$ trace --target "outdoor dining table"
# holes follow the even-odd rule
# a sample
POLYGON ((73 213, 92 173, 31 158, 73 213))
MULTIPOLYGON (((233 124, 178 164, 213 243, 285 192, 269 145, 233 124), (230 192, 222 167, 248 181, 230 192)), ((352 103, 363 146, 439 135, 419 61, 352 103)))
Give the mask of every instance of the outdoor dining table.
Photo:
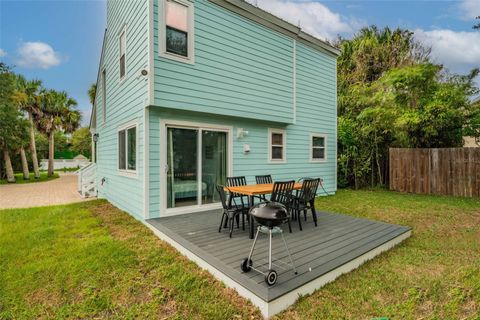
MULTIPOLYGON (((254 205, 254 197, 262 195, 270 194, 272 193, 274 184, 260 184, 237 186, 225 187, 225 191, 234 193, 241 194, 248 197, 249 201, 249 208, 252 208, 254 205)), ((249 228, 250 226, 249 235, 250 239, 254 239, 254 219, 251 218, 249 212, 249 228)), ((298 190, 302 188, 302 183, 295 183, 293 190, 298 190)))

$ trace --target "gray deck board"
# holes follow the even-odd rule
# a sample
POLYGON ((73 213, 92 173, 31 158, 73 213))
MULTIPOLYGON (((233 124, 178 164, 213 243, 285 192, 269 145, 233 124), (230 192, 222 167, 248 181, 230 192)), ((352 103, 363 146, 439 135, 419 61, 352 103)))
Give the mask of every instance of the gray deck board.
MULTIPOLYGON (((229 277, 267 302, 275 299, 327 273, 372 250, 410 230, 410 228, 376 221, 352 217, 347 215, 318 212, 318 228, 314 225, 310 214, 306 222, 302 220, 303 231, 299 230, 297 221, 292 221, 293 232, 289 234, 287 224, 283 227, 284 235, 298 270, 298 276, 282 262, 275 262, 275 268, 280 276, 276 285, 269 287, 265 284, 263 275, 254 271, 243 273, 240 269, 240 263, 248 254, 253 240, 248 238, 248 223, 244 232, 240 221, 240 229, 235 228, 232 239, 230 239, 226 230, 218 231, 221 215, 221 211, 215 210, 177 216, 147 220, 151 225, 168 236, 188 250, 192 252, 229 277)), ((259 238, 253 257, 254 265, 266 271, 268 253, 268 237, 262 233, 259 238)), ((289 262, 279 235, 275 235, 273 241, 273 259, 289 262)))

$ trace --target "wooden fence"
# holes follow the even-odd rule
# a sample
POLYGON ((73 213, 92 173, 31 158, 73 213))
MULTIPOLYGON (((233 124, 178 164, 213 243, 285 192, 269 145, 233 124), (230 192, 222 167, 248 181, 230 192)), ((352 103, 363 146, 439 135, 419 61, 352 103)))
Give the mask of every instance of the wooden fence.
POLYGON ((449 195, 465 197, 480 197, 480 148, 471 148, 411 149, 391 148, 389 151, 389 160, 390 190, 413 193, 449 195))

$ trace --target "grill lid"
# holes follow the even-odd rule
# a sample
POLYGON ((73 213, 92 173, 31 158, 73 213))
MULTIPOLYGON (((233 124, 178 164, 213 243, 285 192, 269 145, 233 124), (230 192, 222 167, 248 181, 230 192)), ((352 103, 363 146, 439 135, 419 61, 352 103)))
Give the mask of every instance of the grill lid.
POLYGON ((275 202, 270 202, 266 203, 261 203, 256 205, 252 207, 251 214, 259 224, 270 226, 276 226, 281 224, 288 218, 288 214, 286 208, 283 204, 275 202))

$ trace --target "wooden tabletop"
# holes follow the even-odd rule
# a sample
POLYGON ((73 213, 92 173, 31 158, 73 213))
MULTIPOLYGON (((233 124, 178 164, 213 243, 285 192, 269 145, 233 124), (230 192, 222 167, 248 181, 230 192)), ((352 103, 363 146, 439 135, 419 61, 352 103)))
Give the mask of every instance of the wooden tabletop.
MULTIPOLYGON (((256 184, 252 185, 248 185, 231 187, 225 187, 224 190, 227 191, 241 194, 249 196, 268 194, 271 194, 273 190, 273 184, 256 184)), ((302 183, 295 183, 294 187, 294 191, 295 190, 301 189, 302 185, 302 183)))

